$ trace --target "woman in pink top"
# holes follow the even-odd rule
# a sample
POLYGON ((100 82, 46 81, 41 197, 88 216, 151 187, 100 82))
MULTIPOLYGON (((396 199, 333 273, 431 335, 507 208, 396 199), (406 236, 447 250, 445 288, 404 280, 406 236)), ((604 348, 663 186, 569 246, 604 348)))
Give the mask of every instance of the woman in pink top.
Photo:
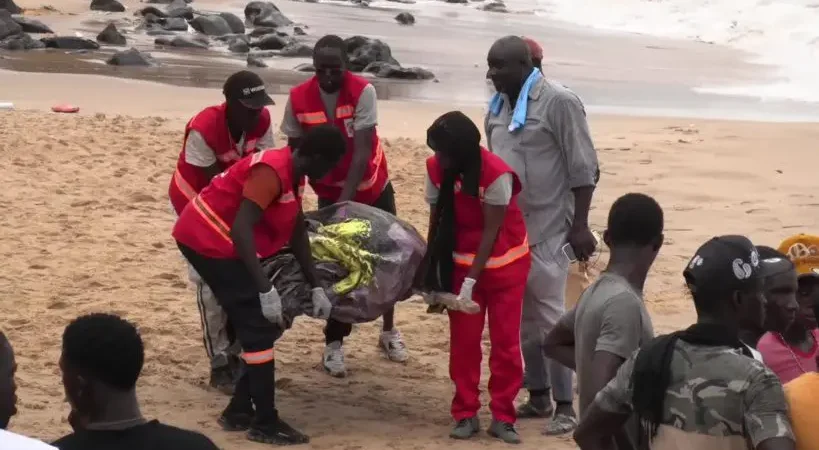
POLYGON ((765 277, 765 295, 768 302, 766 326, 769 331, 762 336, 757 345, 765 363, 780 379, 783 384, 805 373, 817 371, 817 354, 819 350, 819 334, 816 329, 816 320, 814 315, 811 296, 797 295, 798 287, 796 268, 786 256, 770 248, 758 247, 761 263, 765 277))

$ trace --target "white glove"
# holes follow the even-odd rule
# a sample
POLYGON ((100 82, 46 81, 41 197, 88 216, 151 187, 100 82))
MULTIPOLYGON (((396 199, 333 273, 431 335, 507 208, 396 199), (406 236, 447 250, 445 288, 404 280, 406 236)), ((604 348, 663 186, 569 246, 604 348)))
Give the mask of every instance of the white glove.
POLYGON ((313 317, 321 319, 328 319, 331 313, 332 305, 323 288, 317 287, 312 289, 313 317))
POLYGON ((458 296, 458 300, 468 301, 472 301, 473 289, 476 283, 476 280, 471 278, 465 278, 461 286, 458 296))
POLYGON ((284 319, 282 313, 282 305, 280 296, 275 287, 271 287, 270 291, 263 293, 259 293, 260 302, 263 315, 269 321, 283 328, 285 327, 284 319))

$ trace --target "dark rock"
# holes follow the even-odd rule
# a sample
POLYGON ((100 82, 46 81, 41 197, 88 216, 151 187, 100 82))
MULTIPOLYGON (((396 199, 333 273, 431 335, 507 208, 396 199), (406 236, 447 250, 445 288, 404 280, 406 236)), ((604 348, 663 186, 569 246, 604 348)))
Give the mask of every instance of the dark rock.
POLYGON ((42 34, 54 34, 53 30, 42 22, 38 20, 32 19, 27 18, 23 16, 13 16, 12 18, 16 23, 20 25, 24 33, 42 34))
POLYGON ((103 31, 98 35, 96 39, 100 42, 106 44, 118 46, 122 46, 126 45, 127 41, 124 35, 119 32, 114 23, 109 23, 103 31))
POLYGON ((95 50, 100 48, 98 43, 89 39, 73 36, 58 36, 54 37, 49 37, 40 39, 45 45, 46 48, 53 48, 69 50, 95 50))
POLYGON ((134 48, 131 49, 115 53, 110 59, 107 60, 107 64, 119 66, 152 66, 157 65, 155 61, 149 54, 143 53, 134 48))
POLYGON ((400 24, 405 25, 411 25, 415 24, 415 18, 411 13, 407 12, 402 12, 395 16, 395 20, 400 24))
POLYGON ((164 30, 173 31, 187 31, 189 26, 187 21, 182 17, 169 17, 167 18, 159 19, 158 22, 164 30))
POLYGON ((256 67, 263 68, 267 67, 267 64, 259 58, 252 56, 249 55, 247 58, 247 63, 248 67, 256 67))
POLYGON ((18 14, 22 13, 22 9, 12 0, 0 0, 0 10, 5 10, 12 14, 18 14))
POLYGON ((6 37, 18 34, 22 32, 22 26, 16 22, 8 11, 0 8, 0 40, 5 39, 6 37))
POLYGON ((245 33, 245 27, 243 21, 237 16, 231 13, 226 12, 222 12, 218 14, 227 22, 233 33, 238 33, 242 34, 245 33))
POLYGON ((267 35, 262 37, 256 41, 251 43, 251 46, 264 50, 280 50, 287 46, 290 42, 290 40, 275 34, 267 35))
POLYGON ((492 12, 507 13, 509 12, 506 6, 503 2, 499 1, 494 1, 480 6, 478 9, 485 11, 492 12))
POLYGON ((431 72, 425 69, 417 67, 407 68, 394 64, 383 62, 374 62, 362 70, 367 73, 372 73, 381 78, 386 78, 410 80, 427 80, 434 79, 435 75, 431 72))
POLYGON ((246 40, 238 38, 233 39, 235 40, 230 41, 228 46, 228 50, 233 53, 248 53, 250 50, 249 42, 246 40))
POLYGON ((461 4, 467 4, 468 2, 468 0, 446 0, 444 1, 448 3, 461 4))
POLYGON ((361 36, 354 36, 344 40, 347 46, 349 69, 355 72, 359 72, 373 62, 385 62, 393 64, 400 67, 400 63, 392 57, 390 47, 382 41, 361 36))
POLYGON ((229 34, 227 35, 214 37, 215 40, 227 43, 229 43, 237 39, 240 39, 244 41, 249 43, 251 38, 246 35, 242 34, 229 34))
POLYGON ((280 52, 280 56, 291 57, 311 57, 313 53, 313 48, 307 45, 295 42, 291 42, 283 48, 282 48, 280 52))
POLYGON ((304 72, 315 72, 315 69, 312 63, 304 63, 300 64, 294 68, 295 71, 304 72))
POLYGON ((199 32, 209 36, 219 36, 228 34, 232 34, 232 29, 226 20, 222 17, 218 15, 203 15, 195 18, 189 22, 194 29, 199 32))
POLYGON ((271 27, 255 27, 249 34, 249 36, 253 37, 257 37, 276 33, 276 29, 271 27))
POLYGON ((274 28, 291 25, 294 23, 282 13, 274 4, 270 2, 252 1, 246 5, 244 12, 246 23, 250 25, 257 26, 273 27, 274 28))
MULTIPOLYGON (((170 4, 177 0, 147 0, 143 3, 158 4, 170 4)), ((187 3, 190 3, 194 0, 184 0, 186 4, 187 3)))
POLYGON ((278 51, 266 50, 255 50, 251 49, 249 56, 252 56, 258 58, 271 58, 279 56, 278 51))
POLYGON ((152 15, 153 16, 159 18, 163 18, 168 16, 164 11, 162 11, 157 8, 152 6, 147 7, 143 8, 136 13, 140 15, 147 19, 152 15))
POLYGON ((299 36, 303 36, 307 34, 302 27, 296 26, 293 29, 293 31, 294 35, 299 36))
POLYGON ((157 24, 166 17, 158 17, 151 13, 149 13, 143 17, 143 24, 138 25, 136 29, 146 28, 150 28, 151 25, 157 24))
POLYGON ((188 20, 192 20, 194 17, 194 10, 183 0, 175 0, 167 6, 165 11, 168 17, 183 17, 188 20))
POLYGON ((125 12, 125 7, 119 1, 115 0, 92 0, 90 7, 91 10, 99 11, 112 12, 125 12))
POLYGON ((141 52, 133 47, 127 50, 115 53, 112 57, 107 60, 107 64, 119 66, 155 66, 159 65, 150 54, 141 52))
POLYGON ((160 37, 155 40, 155 45, 168 46, 182 48, 191 48, 208 49, 209 44, 199 39, 192 38, 185 36, 175 36, 177 37, 170 38, 160 37))
POLYGON ((0 41, 0 49, 13 51, 37 49, 44 48, 44 44, 40 41, 33 38, 29 35, 25 33, 20 33, 18 34, 9 36, 6 38, 0 41))
POLYGON ((167 17, 180 17, 190 21, 194 19, 194 11, 190 8, 178 8, 176 9, 170 10, 166 13, 167 17))

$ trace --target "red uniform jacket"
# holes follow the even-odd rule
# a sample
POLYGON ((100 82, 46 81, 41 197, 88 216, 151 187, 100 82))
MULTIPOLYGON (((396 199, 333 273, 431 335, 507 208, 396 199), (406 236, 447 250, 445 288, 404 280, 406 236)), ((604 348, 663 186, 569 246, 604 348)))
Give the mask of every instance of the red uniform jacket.
MULTIPOLYGON (((478 199, 460 191, 460 181, 456 181, 454 202, 456 235, 455 250, 453 257, 455 265, 467 268, 471 267, 479 247, 484 227, 483 214, 483 195, 485 190, 504 173, 511 173, 513 177, 513 194, 507 209, 505 218, 497 236, 490 258, 487 262, 481 278, 494 272, 498 272, 529 254, 526 228, 522 212, 517 205, 516 198, 521 190, 521 185, 513 170, 499 157, 482 148, 481 153, 482 160, 478 199)), ((434 185, 440 189, 443 173, 436 157, 432 156, 426 160, 429 177, 434 185)))
POLYGON ((227 124, 226 111, 226 104, 206 108, 191 119, 186 126, 183 144, 183 149, 179 156, 176 169, 171 180, 169 188, 169 197, 178 216, 187 204, 191 200, 208 184, 208 178, 202 168, 190 164, 185 161, 185 153, 184 148, 191 130, 197 131, 204 139, 207 144, 215 153, 218 161, 223 171, 245 156, 256 151, 256 141, 262 137, 271 125, 271 119, 269 111, 265 108, 262 112, 258 125, 253 131, 245 136, 243 153, 238 149, 230 134, 227 124))
POLYGON ((266 164, 275 170, 281 181, 282 192, 279 198, 272 203, 264 210, 262 218, 254 227, 254 236, 258 257, 265 258, 273 255, 289 242, 301 208, 300 204, 304 181, 303 176, 298 182, 298 191, 294 191, 293 164, 292 153, 288 146, 281 149, 271 149, 258 152, 244 158, 216 177, 184 209, 178 219, 173 230, 173 237, 180 243, 207 257, 221 259, 233 259, 237 258, 230 232, 243 197, 243 188, 253 166, 257 164, 266 164))
MULTIPOLYGON (((341 130, 347 140, 347 151, 336 167, 320 180, 308 180, 319 198, 335 201, 340 197, 352 160, 355 149, 354 140, 354 114, 360 95, 369 82, 364 78, 347 72, 338 98, 333 125, 341 130)), ((315 76, 290 90, 290 101, 293 113, 305 132, 314 126, 329 123, 321 97, 317 78, 315 76)), ((386 159, 382 149, 378 135, 374 133, 372 143, 372 152, 364 175, 353 200, 365 204, 373 204, 380 196, 389 179, 386 159)))

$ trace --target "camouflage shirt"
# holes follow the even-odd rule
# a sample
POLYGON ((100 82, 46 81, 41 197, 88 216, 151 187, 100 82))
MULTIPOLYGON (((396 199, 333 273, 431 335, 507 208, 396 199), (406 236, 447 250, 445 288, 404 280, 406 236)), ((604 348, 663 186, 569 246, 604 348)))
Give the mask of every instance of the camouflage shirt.
MULTIPOLYGON (((652 450, 683 449, 709 450, 714 449, 746 450, 755 448, 766 439, 780 437, 793 438, 787 405, 782 386, 775 374, 757 360, 743 355, 739 351, 725 347, 697 346, 678 340, 675 346, 671 367, 671 379, 665 398, 665 412, 658 433, 651 446, 652 450)), ((595 398, 595 403, 605 411, 628 413, 632 412, 632 392, 630 384, 636 352, 620 368, 616 376, 595 398)))

